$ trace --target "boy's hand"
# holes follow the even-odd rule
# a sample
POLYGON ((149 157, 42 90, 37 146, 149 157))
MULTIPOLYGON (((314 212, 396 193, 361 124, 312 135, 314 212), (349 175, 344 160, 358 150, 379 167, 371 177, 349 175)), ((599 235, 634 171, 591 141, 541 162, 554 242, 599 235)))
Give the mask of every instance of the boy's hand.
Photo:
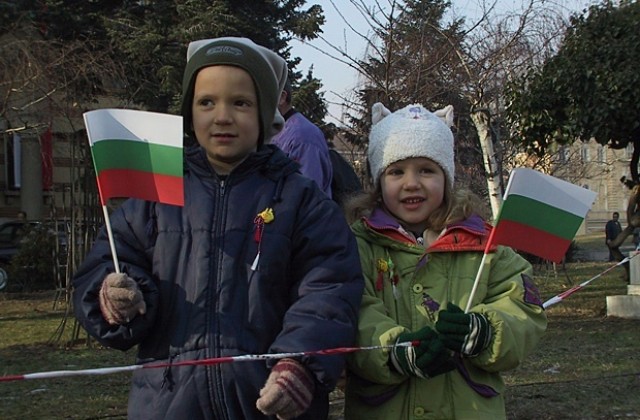
POLYGON ((276 415, 278 419, 284 420, 293 418, 301 415, 308 409, 312 401, 315 389, 315 384, 314 379, 310 372, 301 364, 295 360, 286 358, 281 360, 273 367, 265 385, 260 392, 260 398, 256 401, 256 406, 260 411, 266 415, 276 415))
POLYGON ((99 293, 99 298, 100 308, 103 316, 108 323, 112 325, 121 325, 127 323, 138 314, 142 314, 146 313, 146 304, 142 294, 136 282, 124 273, 110 273, 104 280, 99 293))
POLYGON ((493 333, 491 325, 488 320, 484 315, 476 313, 464 313, 462 309, 452 303, 448 303, 447 309, 440 312, 438 321, 436 323, 436 330, 441 334, 444 344, 450 349, 467 356, 475 356, 487 348, 491 341, 493 333))
POLYGON ((397 339, 396 344, 406 342, 419 341, 419 345, 407 347, 395 345, 391 352, 391 361, 396 370, 401 374, 414 376, 425 379, 445 373, 455 368, 451 355, 435 331, 428 327, 425 327, 416 332, 402 333, 397 339))

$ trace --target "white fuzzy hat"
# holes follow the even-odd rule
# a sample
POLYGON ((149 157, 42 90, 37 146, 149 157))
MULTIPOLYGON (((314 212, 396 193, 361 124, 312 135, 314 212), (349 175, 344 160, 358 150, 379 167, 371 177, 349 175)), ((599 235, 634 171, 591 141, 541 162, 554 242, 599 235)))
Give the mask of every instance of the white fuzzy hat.
POLYGON ((410 105, 392 113, 380 103, 375 103, 372 108, 372 128, 369 136, 368 157, 374 184, 377 188, 382 173, 386 167, 395 162, 413 157, 426 157, 437 163, 443 170, 451 187, 454 182, 455 167, 454 163, 453 134, 450 128, 453 123, 453 106, 449 105, 432 113, 419 104, 410 105))

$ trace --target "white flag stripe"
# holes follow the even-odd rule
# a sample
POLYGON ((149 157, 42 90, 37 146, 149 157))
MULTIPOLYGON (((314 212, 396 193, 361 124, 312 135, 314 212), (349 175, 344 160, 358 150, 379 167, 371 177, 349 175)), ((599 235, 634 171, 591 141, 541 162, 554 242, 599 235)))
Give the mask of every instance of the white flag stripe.
POLYGON ((528 168, 517 168, 512 171, 510 185, 505 196, 505 200, 509 194, 524 196, 576 215, 583 218, 591 207, 596 196, 595 192, 589 190, 559 179, 528 168))
POLYGON ((183 140, 183 132, 182 117, 174 115, 135 110, 121 109, 101 109, 83 113, 89 139, 91 145, 103 140, 132 140, 182 148, 183 140))

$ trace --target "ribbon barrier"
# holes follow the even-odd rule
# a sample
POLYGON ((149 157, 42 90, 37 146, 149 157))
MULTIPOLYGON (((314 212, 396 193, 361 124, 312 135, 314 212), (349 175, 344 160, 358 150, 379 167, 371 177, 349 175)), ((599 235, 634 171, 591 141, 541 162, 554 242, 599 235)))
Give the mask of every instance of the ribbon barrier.
MULTIPOLYGON (((351 353, 359 351, 365 351, 385 349, 390 349, 396 346, 410 347, 419 345, 419 341, 412 341, 389 345, 358 347, 343 347, 312 351, 264 354, 253 354, 223 357, 167 363, 152 363, 141 365, 134 365, 114 367, 73 370, 65 370, 40 372, 17 375, 0 376, 0 382, 9 382, 22 380, 43 379, 77 376, 102 375, 146 369, 201 365, 206 366, 228 363, 271 360, 316 355, 335 355, 351 353)), ((632 257, 627 257, 593 277, 549 299, 542 304, 545 309, 564 300, 593 281, 640 254, 636 253, 632 257)))
POLYGON ((0 376, 0 382, 7 382, 23 380, 42 379, 76 376, 103 375, 145 369, 201 365, 206 366, 227 363, 270 360, 315 355, 335 355, 351 353, 359 351, 364 351, 384 349, 390 349, 396 346, 407 347, 416 346, 420 343, 417 341, 404 342, 393 345, 360 347, 344 347, 312 351, 292 352, 288 353, 254 354, 223 357, 168 363, 152 363, 141 365, 134 365, 115 367, 100 368, 76 370, 67 370, 40 372, 17 375, 0 376))
POLYGON ((630 257, 625 257, 624 259, 608 268, 602 272, 591 278, 569 289, 564 292, 553 297, 549 299, 543 303, 543 308, 545 309, 552 305, 553 305, 562 301, 577 291, 583 288, 593 281, 602 276, 613 269, 626 263, 630 261, 631 259, 636 257, 640 253, 636 253, 630 257))

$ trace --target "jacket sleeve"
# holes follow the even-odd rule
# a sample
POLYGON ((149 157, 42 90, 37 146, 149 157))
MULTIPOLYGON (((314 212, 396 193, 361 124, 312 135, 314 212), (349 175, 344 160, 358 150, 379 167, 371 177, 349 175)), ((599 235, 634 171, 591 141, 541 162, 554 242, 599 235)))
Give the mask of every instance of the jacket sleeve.
POLYGON ((331 198, 331 185, 333 169, 326 142, 324 135, 321 130, 305 117, 300 114, 296 114, 288 120, 284 130, 278 136, 277 144, 284 150, 288 157, 297 162, 300 166, 300 172, 307 177, 313 179, 322 191, 331 198))
POLYGON ((605 228, 605 239, 607 240, 614 239, 612 238, 613 234, 613 227, 611 221, 610 221, 606 223, 605 228))
POLYGON ((150 246, 143 229, 147 217, 149 204, 138 200, 129 200, 111 215, 110 219, 120 270, 136 281, 143 294, 147 308, 146 314, 136 316, 128 324, 114 326, 107 323, 101 314, 98 297, 104 278, 110 273, 115 271, 111 250, 105 227, 101 229, 96 240, 73 278, 73 301, 76 318, 87 331, 103 345, 122 350, 127 350, 142 341, 148 332, 156 317, 158 302, 158 291, 152 279, 150 263, 144 250, 150 246), (127 208, 132 210, 136 208, 140 211, 125 212, 127 208), (133 225, 133 219, 137 224, 133 225))
POLYGON ((300 141, 298 142, 292 142, 290 150, 288 152, 291 159, 299 163, 301 173, 309 178, 313 179, 323 192, 331 198, 332 165, 327 150, 320 149, 315 143, 300 141))
MULTIPOLYGON (((298 211, 298 217, 292 237, 292 273, 295 285, 291 293, 291 303, 284 316, 282 330, 270 348, 269 352, 311 351, 350 346, 354 345, 357 326, 357 316, 362 296, 363 282, 355 239, 341 211, 336 203, 319 193, 309 195, 298 211)), ((315 375, 319 383, 328 390, 334 387, 344 368, 344 355, 303 357, 303 362, 315 375)))
POLYGON ((537 288, 533 282, 531 265, 522 257, 510 248, 500 246, 493 256, 488 277, 487 289, 482 302, 470 308, 471 312, 481 313, 487 316, 493 328, 494 335, 490 346, 477 357, 466 359, 472 364, 484 370, 491 372, 505 371, 517 367, 536 346, 546 329, 547 320, 537 288))
MULTIPOLYGON (((375 291, 376 273, 374 269, 371 247, 364 240, 358 240, 359 250, 361 257, 365 286, 358 322, 357 346, 387 346, 395 343, 399 335, 407 330, 400 325, 394 319, 390 317, 383 301, 377 296, 375 291)), ((389 363, 389 349, 378 350, 360 351, 350 354, 348 359, 349 369, 358 379, 361 383, 359 388, 366 389, 368 384, 372 394, 385 394, 384 385, 396 385, 409 378, 399 374, 392 369, 389 363), (383 385, 383 388, 375 385, 383 385)))

